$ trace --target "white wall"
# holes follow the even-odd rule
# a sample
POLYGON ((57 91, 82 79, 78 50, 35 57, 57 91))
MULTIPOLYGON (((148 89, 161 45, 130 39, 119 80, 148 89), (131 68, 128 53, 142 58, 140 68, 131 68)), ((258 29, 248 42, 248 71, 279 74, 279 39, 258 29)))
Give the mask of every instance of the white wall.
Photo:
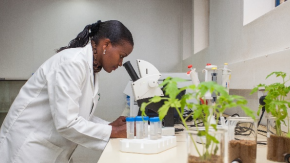
POLYGON ((208 47, 209 45, 209 0, 193 0, 193 24, 193 33, 194 51, 193 53, 195 54, 208 47))
MULTIPOLYGON (((219 0, 218 1, 212 0, 210 2, 210 20, 209 47, 206 49, 192 56, 183 62, 184 64, 191 63, 195 66, 200 73, 206 64, 207 63, 217 64, 220 68, 225 62, 229 63, 229 68, 234 70, 232 73, 232 82, 231 89, 251 89, 258 83, 265 82, 265 74, 269 74, 270 72, 279 70, 288 72, 290 75, 290 66, 288 63, 290 58, 289 51, 282 52, 290 47, 290 17, 288 16, 290 13, 290 3, 286 2, 278 7, 245 26, 243 26, 243 1, 219 0), (276 59, 269 59, 270 56, 276 59)), ((266 82, 274 82, 273 78, 266 82)))
POLYGON ((125 1, 113 0, 94 0, 90 1, 82 0, 44 1, 30 0, 20 1, 13 0, 9 1, 0 1, 0 18, 1 22, 0 31, 0 47, 1 51, 0 70, 0 77, 11 78, 29 78, 34 71, 48 58, 54 54, 54 50, 65 45, 79 33, 83 29, 85 25, 101 20, 116 19, 121 21, 132 31, 136 44, 133 52, 134 58, 141 57, 148 60, 158 55, 157 59, 150 61, 155 65, 159 65, 160 71, 176 71, 180 70, 180 66, 179 62, 182 56, 182 51, 181 42, 182 37, 181 33, 182 29, 182 12, 181 7, 183 3, 181 0, 129 0, 125 1), (171 66, 168 68, 166 64, 159 64, 158 59, 162 58, 164 54, 167 56, 168 62, 171 66))
MULTIPOLYGON (((153 64, 161 72, 180 72, 182 69, 181 64, 183 53, 191 49, 191 42, 187 46, 183 46, 183 32, 191 32, 188 28, 192 23, 190 19, 191 15, 186 17, 186 13, 191 13, 191 0, 61 0, 52 0, 48 1, 30 0, 21 1, 17 0, 11 0, 7 1, 0 1, 0 65, 0 77, 16 79, 22 78, 26 79, 46 60, 54 54, 54 50, 66 45, 88 24, 101 20, 117 19, 124 23, 132 32, 135 44, 132 54, 123 61, 130 60, 133 66, 137 71, 136 59, 143 59, 153 64)), ((125 95, 122 93, 127 83, 130 78, 124 68, 119 68, 118 70, 109 74, 105 72, 100 72, 100 89, 101 97, 96 114, 97 115, 111 122, 120 115, 125 107, 125 95)), ((75 158, 77 162, 96 162, 101 152, 90 151, 80 147, 77 151, 75 158)))
POLYGON ((243 0, 243 20, 244 18, 243 23, 245 25, 253 21, 261 16, 274 9, 275 7, 275 0, 243 0))
POLYGON ((185 59, 187 58, 192 54, 193 46, 193 41, 192 37, 193 31, 193 23, 192 25, 193 19, 193 13, 192 15, 193 9, 193 1, 191 0, 182 0, 183 3, 182 8, 182 48, 183 46, 182 50, 183 58, 181 59, 185 59))
MULTIPOLYGON (((283 71, 290 75, 290 66, 289 62, 290 58, 290 16, 290 3, 286 2, 243 27, 243 1, 221 0, 210 0, 209 42, 209 47, 191 56, 187 59, 183 61, 183 65, 193 64, 193 67, 196 67, 201 81, 204 81, 204 76, 201 72, 207 63, 211 63, 222 67, 225 62, 229 63, 229 67, 232 71, 232 75, 230 89, 237 90, 245 89, 249 90, 261 82, 267 84, 279 81, 276 78, 272 77, 266 80, 265 79, 267 75, 274 71, 283 71)), ((258 107, 256 98, 248 95, 238 94, 246 97, 249 102, 249 105, 253 110, 257 111, 258 107)), ((218 82, 221 83, 221 72, 219 72, 218 82)), ((182 71, 188 71, 185 67, 182 71)))
MULTIPOLYGON (((125 61, 130 60, 136 69, 135 59, 143 59, 150 62, 158 68, 160 72, 180 72, 182 68, 181 63, 184 49, 183 44, 183 27, 192 25, 190 21, 183 22, 184 13, 192 9, 183 10, 183 6, 192 6, 187 4, 192 2, 189 0, 185 1, 181 0, 128 0, 124 1, 114 0, 96 0, 92 1, 80 0, 46 1, 30 0, 22 1, 13 0, 9 1, 0 1, 0 22, 1 20, 0 33, 0 77, 16 79, 21 78, 27 79, 42 63, 54 54, 54 50, 66 45, 72 39, 88 24, 101 20, 117 19, 124 23, 131 31, 133 35, 135 43, 134 49, 132 53, 125 61)), ((103 115, 105 119, 111 120, 121 113, 125 103, 125 97, 123 100, 122 93, 125 85, 130 78, 124 68, 120 68, 115 72, 108 74, 105 72, 101 72, 101 86, 100 91, 102 95, 102 99, 99 105, 101 109, 97 112, 101 114, 106 111, 110 114, 103 115), (112 99, 116 102, 111 103, 112 99)), ((191 49, 190 44, 186 47, 191 49)))

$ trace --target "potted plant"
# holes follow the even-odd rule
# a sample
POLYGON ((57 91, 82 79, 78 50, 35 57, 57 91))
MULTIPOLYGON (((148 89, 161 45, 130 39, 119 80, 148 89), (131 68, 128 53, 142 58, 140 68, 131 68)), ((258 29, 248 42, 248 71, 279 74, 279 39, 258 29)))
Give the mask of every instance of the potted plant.
POLYGON ((230 117, 227 119, 228 127, 228 163, 233 163, 231 162, 241 160, 242 162, 249 163, 256 163, 257 155, 257 120, 252 118, 253 117, 230 117))
POLYGON ((251 94, 258 91, 259 87, 264 87, 267 94, 264 100, 265 105, 260 105, 257 114, 258 115, 260 114, 262 107, 265 107, 265 111, 272 115, 267 117, 267 143, 268 147, 267 154, 267 159, 273 161, 280 162, 284 162, 285 154, 290 154, 290 138, 289 119, 288 110, 290 106, 290 102, 286 100, 287 95, 290 90, 290 86, 287 87, 286 84, 290 79, 286 80, 287 73, 282 72, 273 72, 267 76, 266 79, 273 75, 275 75, 282 78, 282 82, 273 83, 268 85, 264 84, 259 84, 252 90, 251 94), (282 127, 284 125, 286 126, 286 130, 282 131, 282 127))
POLYGON ((186 81, 179 78, 169 78, 171 77, 165 79, 163 83, 159 85, 162 86, 166 96, 162 97, 156 96, 150 99, 148 103, 142 103, 141 107, 142 115, 145 116, 145 110, 146 106, 152 103, 156 103, 162 101, 163 99, 164 103, 158 111, 161 121, 167 113, 170 107, 175 108, 188 134, 187 134, 189 146, 190 149, 194 149, 194 152, 189 152, 188 159, 188 163, 223 163, 223 152, 224 144, 223 135, 217 136, 217 134, 222 133, 218 129, 217 125, 220 115, 227 109, 234 107, 240 106, 244 110, 246 114, 253 116, 252 112, 249 108, 245 106, 247 102, 243 97, 234 95, 229 95, 224 87, 214 82, 206 82, 200 83, 196 88, 195 84, 180 88, 179 89, 176 83, 186 81), (198 101, 205 101, 205 99, 202 99, 208 91, 212 94, 213 93, 219 95, 215 102, 211 105, 207 105, 206 102, 201 103, 198 101), (187 125, 186 121, 188 117, 192 117, 195 125, 195 127, 191 128, 187 125), (187 92, 180 99, 176 97, 180 92, 187 89, 191 89, 194 93, 187 92), (183 116, 185 105, 189 109, 193 110, 193 112, 185 118, 183 116), (217 116, 216 117, 216 122, 211 124, 210 120, 213 115, 217 116), (195 103, 191 103, 187 101, 193 98, 199 102, 195 103), (198 144, 195 139, 204 137, 206 139, 200 139, 202 143, 198 144), (198 126, 198 122, 203 122, 203 128, 198 126))

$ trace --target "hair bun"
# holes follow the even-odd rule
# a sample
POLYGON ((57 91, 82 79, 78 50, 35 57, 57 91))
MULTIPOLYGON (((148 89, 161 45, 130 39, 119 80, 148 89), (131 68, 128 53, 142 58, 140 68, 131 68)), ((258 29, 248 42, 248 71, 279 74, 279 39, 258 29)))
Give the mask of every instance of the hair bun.
POLYGON ((90 36, 94 36, 98 31, 101 23, 102 23, 101 20, 98 20, 97 22, 90 25, 90 31, 91 29, 90 36))

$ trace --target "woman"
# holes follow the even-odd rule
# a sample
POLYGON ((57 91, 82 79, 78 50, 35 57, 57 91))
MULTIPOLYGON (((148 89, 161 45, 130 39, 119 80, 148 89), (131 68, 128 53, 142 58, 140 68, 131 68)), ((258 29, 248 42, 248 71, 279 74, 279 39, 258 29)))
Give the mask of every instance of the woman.
POLYGON ((91 25, 87 25, 82 32, 65 47, 59 49, 57 54, 46 61, 34 74, 21 89, 18 95, 12 105, 1 128, 0 135, 0 149, 1 163, 62 163, 71 161, 71 156, 78 144, 91 149, 99 150, 103 150, 107 143, 109 137, 126 137, 126 127, 124 117, 120 117, 115 121, 111 123, 105 121, 93 115, 99 98, 98 93, 98 73, 102 68, 109 73, 121 66, 123 59, 131 53, 134 45, 132 36, 129 30, 119 21, 112 20, 104 22, 99 21, 91 25))

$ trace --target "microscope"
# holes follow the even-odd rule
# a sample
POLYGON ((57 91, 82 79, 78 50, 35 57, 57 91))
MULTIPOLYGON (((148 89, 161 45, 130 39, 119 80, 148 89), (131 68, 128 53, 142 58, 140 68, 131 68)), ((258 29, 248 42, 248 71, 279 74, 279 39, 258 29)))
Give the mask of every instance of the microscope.
MULTIPOLYGON (((158 80, 160 79, 161 75, 156 67, 154 66, 150 63, 146 61, 137 59, 137 64, 140 76, 140 79, 139 77, 129 61, 125 62, 123 65, 131 78, 133 82, 132 82, 131 86, 133 91, 133 95, 139 107, 140 108, 142 103, 144 102, 148 102, 152 97, 157 96, 164 96, 164 91, 159 86, 158 80)), ((148 105, 145 109, 145 113, 150 117, 154 117, 158 116, 158 110, 164 103, 164 101, 161 101, 157 103, 152 103, 148 105)), ((174 117, 174 108, 170 108, 167 113, 163 120, 163 126, 168 127, 173 127, 175 122, 174 117)), ((139 111, 138 115, 141 115, 140 109, 139 111)))

